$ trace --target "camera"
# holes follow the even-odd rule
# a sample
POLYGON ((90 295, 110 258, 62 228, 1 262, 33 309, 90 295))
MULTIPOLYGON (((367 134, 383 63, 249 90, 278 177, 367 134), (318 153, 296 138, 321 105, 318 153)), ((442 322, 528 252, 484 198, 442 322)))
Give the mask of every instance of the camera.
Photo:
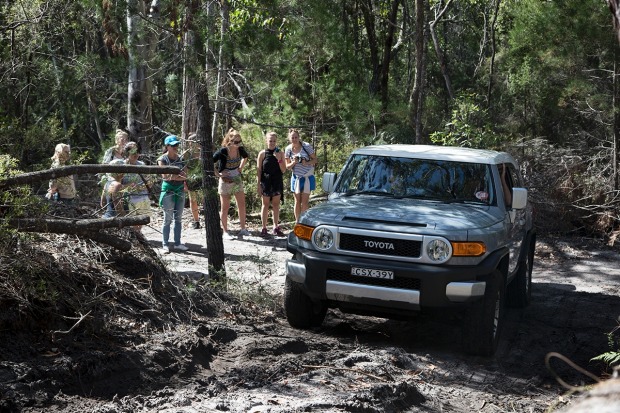
POLYGON ((295 159, 297 163, 301 163, 302 162, 302 158, 301 155, 297 155, 296 154, 295 159))

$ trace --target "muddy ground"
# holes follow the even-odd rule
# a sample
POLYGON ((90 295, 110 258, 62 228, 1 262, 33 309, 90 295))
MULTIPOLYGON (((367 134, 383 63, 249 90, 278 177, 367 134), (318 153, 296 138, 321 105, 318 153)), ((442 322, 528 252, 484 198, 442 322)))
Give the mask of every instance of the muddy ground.
MULTIPOLYGON (((510 309, 499 350, 493 358, 471 357, 460 352, 460 314, 421 315, 409 322, 349 315, 330 310, 322 327, 309 331, 290 329, 281 311, 284 259, 288 258, 284 238, 247 237, 243 240, 225 241, 229 282, 226 291, 205 284, 204 230, 185 229, 184 238, 190 252, 160 255, 157 216, 152 227, 144 229, 145 239, 136 238, 131 254, 121 254, 102 247, 90 265, 77 258, 93 244, 71 238, 38 240, 36 250, 49 255, 48 266, 61 285, 75 284, 61 293, 76 296, 49 310, 43 302, 38 311, 23 309, 24 303, 4 304, 0 336, 0 411, 47 412, 407 412, 543 412, 563 409, 577 398, 560 385, 554 375, 573 385, 589 384, 593 381, 558 358, 551 359, 552 372, 545 365, 545 356, 553 351, 602 378, 606 373, 605 365, 589 360, 609 349, 606 334, 617 326, 620 307, 620 255, 617 247, 608 247, 592 239, 540 236, 536 255, 532 305, 522 310, 510 309), (55 251, 63 241, 73 255, 55 251), (175 271, 168 273, 162 261, 175 271)), ((25 259, 42 260, 34 250, 24 250, 25 259)))

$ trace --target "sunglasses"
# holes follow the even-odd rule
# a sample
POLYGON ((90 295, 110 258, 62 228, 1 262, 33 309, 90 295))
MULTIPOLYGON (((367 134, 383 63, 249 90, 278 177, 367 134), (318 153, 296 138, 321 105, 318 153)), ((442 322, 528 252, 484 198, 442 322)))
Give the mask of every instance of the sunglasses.
POLYGON ((231 142, 236 145, 238 145, 242 143, 242 142, 241 140, 238 140, 231 142))

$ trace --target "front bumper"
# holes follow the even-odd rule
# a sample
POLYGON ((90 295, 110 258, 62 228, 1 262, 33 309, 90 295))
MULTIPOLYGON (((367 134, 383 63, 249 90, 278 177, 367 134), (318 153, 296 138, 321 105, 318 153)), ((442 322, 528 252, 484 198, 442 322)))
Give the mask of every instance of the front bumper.
POLYGON ((425 307, 430 308, 452 307, 479 299, 484 296, 487 278, 494 272, 503 256, 508 253, 506 249, 495 251, 477 266, 454 266, 407 263, 390 260, 381 261, 341 255, 326 254, 297 247, 294 258, 286 261, 286 271, 288 279, 300 285, 302 289, 311 299, 331 302, 334 307, 338 302, 414 311, 425 307), (352 267, 359 267, 394 271, 394 280, 379 280, 350 275, 352 267))

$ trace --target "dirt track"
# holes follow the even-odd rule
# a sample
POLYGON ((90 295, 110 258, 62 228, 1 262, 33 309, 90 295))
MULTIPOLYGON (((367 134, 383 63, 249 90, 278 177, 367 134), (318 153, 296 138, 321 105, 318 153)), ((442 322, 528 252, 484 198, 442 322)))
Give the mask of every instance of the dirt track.
MULTIPOLYGON (((497 355, 490 359, 467 356, 459 351, 460 321, 458 314, 422 315, 413 321, 405 322, 355 316, 330 311, 323 326, 312 331, 290 329, 279 308, 256 317, 237 316, 231 308, 218 317, 203 319, 146 337, 127 348, 127 352, 112 358, 117 365, 108 367, 98 381, 84 382, 81 390, 59 387, 62 392, 37 399, 34 395, 23 411, 176 412, 281 412, 302 411, 325 412, 544 412, 551 407, 561 408, 573 399, 545 367, 545 354, 557 352, 600 376, 605 366, 588 360, 608 349, 606 333, 615 328, 620 309, 620 256, 617 251, 586 240, 539 239, 535 264, 532 306, 522 310, 508 310, 508 320, 497 355)), ((245 240, 225 241, 229 276, 242 275, 245 283, 277 292, 284 282, 282 261, 288 257, 284 239, 265 239, 250 237, 245 240)), ((204 271, 203 231, 186 230, 183 237, 190 250, 187 254, 171 254, 162 258, 176 268, 180 277, 199 278, 204 271)), ((555 358, 551 363, 555 371, 564 381, 573 384, 591 383, 589 379, 555 358)), ((159 246, 157 230, 146 230, 151 246, 159 246)), ((3 386, 8 382, 6 359, 0 367, 3 386)), ((36 383, 37 377, 32 368, 30 380, 36 383)), ((11 396, 4 387, 3 398, 11 396)))

